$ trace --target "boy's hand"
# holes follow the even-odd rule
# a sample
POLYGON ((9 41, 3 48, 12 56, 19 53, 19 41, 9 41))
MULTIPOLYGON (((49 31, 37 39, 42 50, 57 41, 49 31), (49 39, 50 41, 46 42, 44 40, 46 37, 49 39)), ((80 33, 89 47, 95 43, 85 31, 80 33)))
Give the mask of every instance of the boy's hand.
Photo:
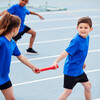
POLYGON ((32 67, 32 71, 37 74, 40 73, 40 69, 38 67, 34 67, 33 69, 32 67), (38 71, 37 72, 37 70, 38 70, 38 71))
POLYGON ((86 63, 84 63, 83 68, 84 70, 86 67, 86 63))
POLYGON ((39 15, 39 17, 42 21, 43 20, 45 19, 43 17, 39 15))
POLYGON ((53 66, 54 64, 55 68, 54 70, 57 69, 57 62, 55 62, 51 65, 53 66))

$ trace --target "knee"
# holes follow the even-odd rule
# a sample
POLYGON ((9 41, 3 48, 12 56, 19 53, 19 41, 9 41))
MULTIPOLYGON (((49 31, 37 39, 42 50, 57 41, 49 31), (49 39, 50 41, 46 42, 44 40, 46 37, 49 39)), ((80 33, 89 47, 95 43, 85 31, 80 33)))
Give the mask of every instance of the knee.
POLYGON ((15 100, 15 97, 12 97, 11 100, 15 100))
POLYGON ((36 36, 36 32, 34 30, 31 35, 34 37, 36 36))
POLYGON ((63 100, 67 99, 68 95, 69 97, 72 92, 72 90, 68 90, 68 88, 66 91, 66 88, 64 92, 63 92, 59 98, 59 100, 63 100))
POLYGON ((13 97, 8 98, 5 100, 15 100, 15 99, 14 95, 13 97))
POLYGON ((90 82, 87 86, 88 87, 85 87, 86 92, 87 91, 91 91, 91 88, 92 86, 90 82))
POLYGON ((15 100, 15 98, 12 98, 12 100, 15 100))
POLYGON ((67 90, 66 92, 65 90, 65 95, 69 95, 68 96, 72 93, 72 90, 67 90))

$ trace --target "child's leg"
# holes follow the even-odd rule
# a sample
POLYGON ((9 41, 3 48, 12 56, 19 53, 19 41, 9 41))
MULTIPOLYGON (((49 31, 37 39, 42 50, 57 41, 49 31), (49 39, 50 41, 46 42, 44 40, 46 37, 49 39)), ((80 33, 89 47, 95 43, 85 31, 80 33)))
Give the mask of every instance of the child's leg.
POLYGON ((34 30, 30 29, 27 33, 31 34, 32 35, 30 39, 29 49, 30 48, 32 48, 33 43, 35 39, 36 33, 34 30))
POLYGON ((68 96, 71 94, 72 90, 70 89, 65 89, 63 93, 60 95, 59 100, 67 100, 68 96))
POLYGON ((91 100, 91 84, 88 80, 88 82, 83 82, 82 85, 83 85, 85 90, 84 91, 85 96, 86 100, 91 100))
POLYGON ((15 100, 14 93, 13 92, 13 88, 11 86, 10 88, 3 90, 1 90, 6 100, 15 100))

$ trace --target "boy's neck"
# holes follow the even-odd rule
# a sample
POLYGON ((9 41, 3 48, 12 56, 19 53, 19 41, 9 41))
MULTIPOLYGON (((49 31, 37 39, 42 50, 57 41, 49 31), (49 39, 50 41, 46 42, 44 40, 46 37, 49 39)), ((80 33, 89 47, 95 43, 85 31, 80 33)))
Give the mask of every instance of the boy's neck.
POLYGON ((78 33, 79 36, 83 38, 87 38, 88 35, 84 37, 82 36, 78 33))
POLYGON ((19 2, 18 6, 19 4, 22 8, 23 7, 19 2))

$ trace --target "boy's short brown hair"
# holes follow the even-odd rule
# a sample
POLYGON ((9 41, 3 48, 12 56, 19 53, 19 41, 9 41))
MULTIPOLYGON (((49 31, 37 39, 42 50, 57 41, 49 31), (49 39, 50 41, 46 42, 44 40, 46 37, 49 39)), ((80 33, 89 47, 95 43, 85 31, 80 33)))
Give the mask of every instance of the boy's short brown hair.
POLYGON ((83 17, 79 19, 77 25, 78 27, 80 23, 88 23, 91 28, 92 26, 92 22, 91 18, 87 17, 83 17))

